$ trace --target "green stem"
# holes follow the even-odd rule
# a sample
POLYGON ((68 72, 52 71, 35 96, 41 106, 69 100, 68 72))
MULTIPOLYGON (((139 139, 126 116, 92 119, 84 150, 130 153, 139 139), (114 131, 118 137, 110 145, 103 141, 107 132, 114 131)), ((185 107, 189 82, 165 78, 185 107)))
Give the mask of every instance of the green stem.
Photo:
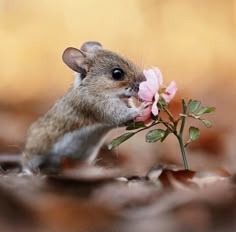
POLYGON ((167 113, 170 118, 171 121, 174 121, 174 118, 171 112, 165 107, 163 107, 163 110, 167 113))
POLYGON ((138 130, 133 133, 136 134, 142 131, 150 128, 155 125, 160 124, 160 121, 154 121, 151 125, 147 126, 145 126, 145 127, 138 130))
MULTIPOLYGON (((175 133, 176 136, 179 142, 179 143, 181 150, 184 166, 185 170, 186 170, 190 169, 188 168, 188 164, 185 148, 183 141, 183 132, 185 124, 186 118, 185 116, 181 116, 181 120, 182 119, 180 128, 179 133, 175 133)), ((184 100, 185 99, 182 99, 183 113, 185 115, 187 111, 187 106, 184 100)))
POLYGON ((142 131, 150 128, 154 126, 162 123, 162 124, 166 126, 166 128, 170 130, 171 131, 173 131, 172 125, 168 124, 170 123, 165 122, 160 118, 159 117, 158 121, 154 121, 151 125, 147 126, 145 126, 145 127, 138 130, 133 133, 136 134, 142 131))
MULTIPOLYGON (((185 116, 181 116, 182 120, 180 129, 179 134, 181 137, 182 137, 185 124, 186 118, 185 116)), ((185 99, 182 99, 183 113, 183 115, 186 115, 187 110, 187 106, 184 100, 185 99)))
POLYGON ((181 136, 177 135, 177 137, 181 150, 183 161, 185 170, 188 170, 189 169, 188 164, 187 157, 184 145, 183 140, 181 136))
POLYGON ((160 118, 160 123, 162 123, 169 131, 174 132, 174 129, 172 125, 166 122, 161 119, 160 118))

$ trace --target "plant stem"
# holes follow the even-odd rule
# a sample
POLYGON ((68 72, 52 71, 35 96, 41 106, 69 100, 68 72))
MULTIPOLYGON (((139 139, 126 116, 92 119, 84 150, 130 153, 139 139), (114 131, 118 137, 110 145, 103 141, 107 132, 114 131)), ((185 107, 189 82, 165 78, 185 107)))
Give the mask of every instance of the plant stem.
POLYGON ((163 107, 163 110, 167 113, 170 118, 171 121, 174 121, 174 118, 170 111, 165 107, 163 107))
MULTIPOLYGON (((179 134, 181 137, 182 137, 185 124, 186 118, 185 116, 181 116, 182 120, 180 129, 179 134)), ((186 115, 187 110, 187 106, 184 100, 185 99, 182 99, 183 113, 183 115, 186 115)))
POLYGON ((160 121, 154 121, 151 125, 147 126, 145 126, 145 127, 138 130, 133 133, 136 134, 142 131, 150 128, 155 125, 160 124, 160 121))
POLYGON ((189 169, 188 164, 186 153, 182 137, 179 135, 175 136, 177 137, 181 150, 183 161, 185 170, 188 170, 189 169))
MULTIPOLYGON (((185 170, 186 170, 190 169, 188 168, 188 164, 185 148, 183 141, 183 132, 185 124, 186 118, 185 116, 181 116, 182 121, 181 122, 181 126, 178 134, 177 131, 175 134, 179 142, 179 143, 181 150, 184 166, 185 170)), ((182 99, 183 113, 183 115, 185 115, 187 111, 187 106, 184 100, 185 99, 182 99)))
POLYGON ((138 130, 133 133, 136 134, 142 131, 150 128, 154 126, 162 123, 162 124, 166 126, 166 128, 170 130, 171 131, 173 131, 172 125, 171 125, 168 123, 164 121, 163 121, 160 117, 158 121, 154 121, 151 125, 147 126, 145 126, 145 127, 138 130))
POLYGON ((172 126, 170 123, 163 121, 160 117, 159 122, 162 123, 168 130, 173 132, 174 130, 173 124, 172 126))

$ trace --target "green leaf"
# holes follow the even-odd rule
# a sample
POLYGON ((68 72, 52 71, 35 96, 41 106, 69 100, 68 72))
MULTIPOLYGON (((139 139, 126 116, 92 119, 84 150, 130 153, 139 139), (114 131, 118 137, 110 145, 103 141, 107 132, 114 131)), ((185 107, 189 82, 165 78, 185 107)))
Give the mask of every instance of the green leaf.
POLYGON ((196 111, 199 107, 201 103, 201 102, 197 100, 193 100, 195 101, 192 101, 189 108, 189 112, 192 113, 196 111))
POLYGON ((197 115, 201 115, 205 113, 209 113, 214 111, 217 109, 214 107, 209 107, 203 106, 205 107, 201 107, 197 113, 197 115))
POLYGON ((164 98, 160 95, 159 98, 159 103, 163 105, 164 106, 168 105, 167 104, 167 103, 164 98))
POLYGON ((146 134, 146 142, 152 143, 162 139, 163 138, 165 134, 165 130, 159 129, 155 129, 150 131, 146 134))
POLYGON ((119 145, 130 138, 131 137, 136 133, 131 132, 127 132, 129 133, 126 133, 118 137, 113 140, 112 141, 109 145, 108 143, 108 149, 110 150, 115 147, 119 145))
POLYGON ((145 126, 144 122, 140 121, 141 122, 131 122, 126 128, 126 130, 133 130, 145 127, 145 126))
POLYGON ((199 137, 200 131, 198 128, 191 126, 189 129, 189 136, 191 141, 193 141, 197 139, 199 137))
POLYGON ((213 125, 212 124, 209 120, 205 119, 201 119, 202 123, 208 128, 209 128, 213 125))
POLYGON ((159 109, 164 110, 164 107, 168 105, 167 104, 164 98, 160 95, 159 97, 159 101, 158 101, 157 105, 159 109))
POLYGON ((166 129, 163 137, 162 137, 160 142, 163 142, 171 132, 169 129, 166 129))

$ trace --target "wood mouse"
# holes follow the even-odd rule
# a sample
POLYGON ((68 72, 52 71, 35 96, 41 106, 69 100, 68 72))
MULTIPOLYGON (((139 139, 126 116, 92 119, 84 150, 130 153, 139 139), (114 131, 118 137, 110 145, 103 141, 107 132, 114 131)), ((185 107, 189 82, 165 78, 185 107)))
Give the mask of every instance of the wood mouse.
POLYGON ((145 78, 141 69, 140 69, 129 60, 114 52, 104 49, 99 42, 91 41, 84 43, 80 49, 70 47, 65 50, 62 56, 64 63, 76 72, 75 80, 67 92, 50 108, 48 112, 31 125, 28 131, 27 137, 22 159, 23 170, 33 172, 51 172, 58 171, 60 167, 60 162, 63 157, 68 157, 90 163, 94 161, 104 141, 105 135, 112 129, 117 127, 124 126, 129 122, 135 120, 135 118, 143 114, 147 106, 144 102, 137 106, 130 106, 128 102, 129 98, 133 96, 137 96, 139 85, 145 78))

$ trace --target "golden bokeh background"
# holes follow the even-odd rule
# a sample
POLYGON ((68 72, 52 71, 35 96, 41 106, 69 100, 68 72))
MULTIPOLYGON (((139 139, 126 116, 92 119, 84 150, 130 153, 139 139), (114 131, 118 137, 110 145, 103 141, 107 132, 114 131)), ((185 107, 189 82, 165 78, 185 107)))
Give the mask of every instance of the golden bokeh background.
POLYGON ((64 93, 72 81, 73 72, 64 65, 61 59, 61 55, 64 49, 69 46, 79 47, 86 40, 96 40, 102 43, 105 48, 118 52, 128 57, 143 68, 158 66, 162 71, 166 81, 175 80, 179 87, 179 97, 200 99, 206 104, 217 106, 217 111, 212 118, 220 133, 234 134, 234 119, 236 115, 234 103, 236 82, 235 76, 236 72, 236 0, 208 0, 204 1, 188 0, 124 0, 116 1, 102 0, 98 1, 92 0, 43 0, 39 1, 25 0, 0 0, 0 96, 0 151, 16 151, 13 146, 22 146, 27 128, 32 121, 41 114, 53 103, 56 98, 64 93))

